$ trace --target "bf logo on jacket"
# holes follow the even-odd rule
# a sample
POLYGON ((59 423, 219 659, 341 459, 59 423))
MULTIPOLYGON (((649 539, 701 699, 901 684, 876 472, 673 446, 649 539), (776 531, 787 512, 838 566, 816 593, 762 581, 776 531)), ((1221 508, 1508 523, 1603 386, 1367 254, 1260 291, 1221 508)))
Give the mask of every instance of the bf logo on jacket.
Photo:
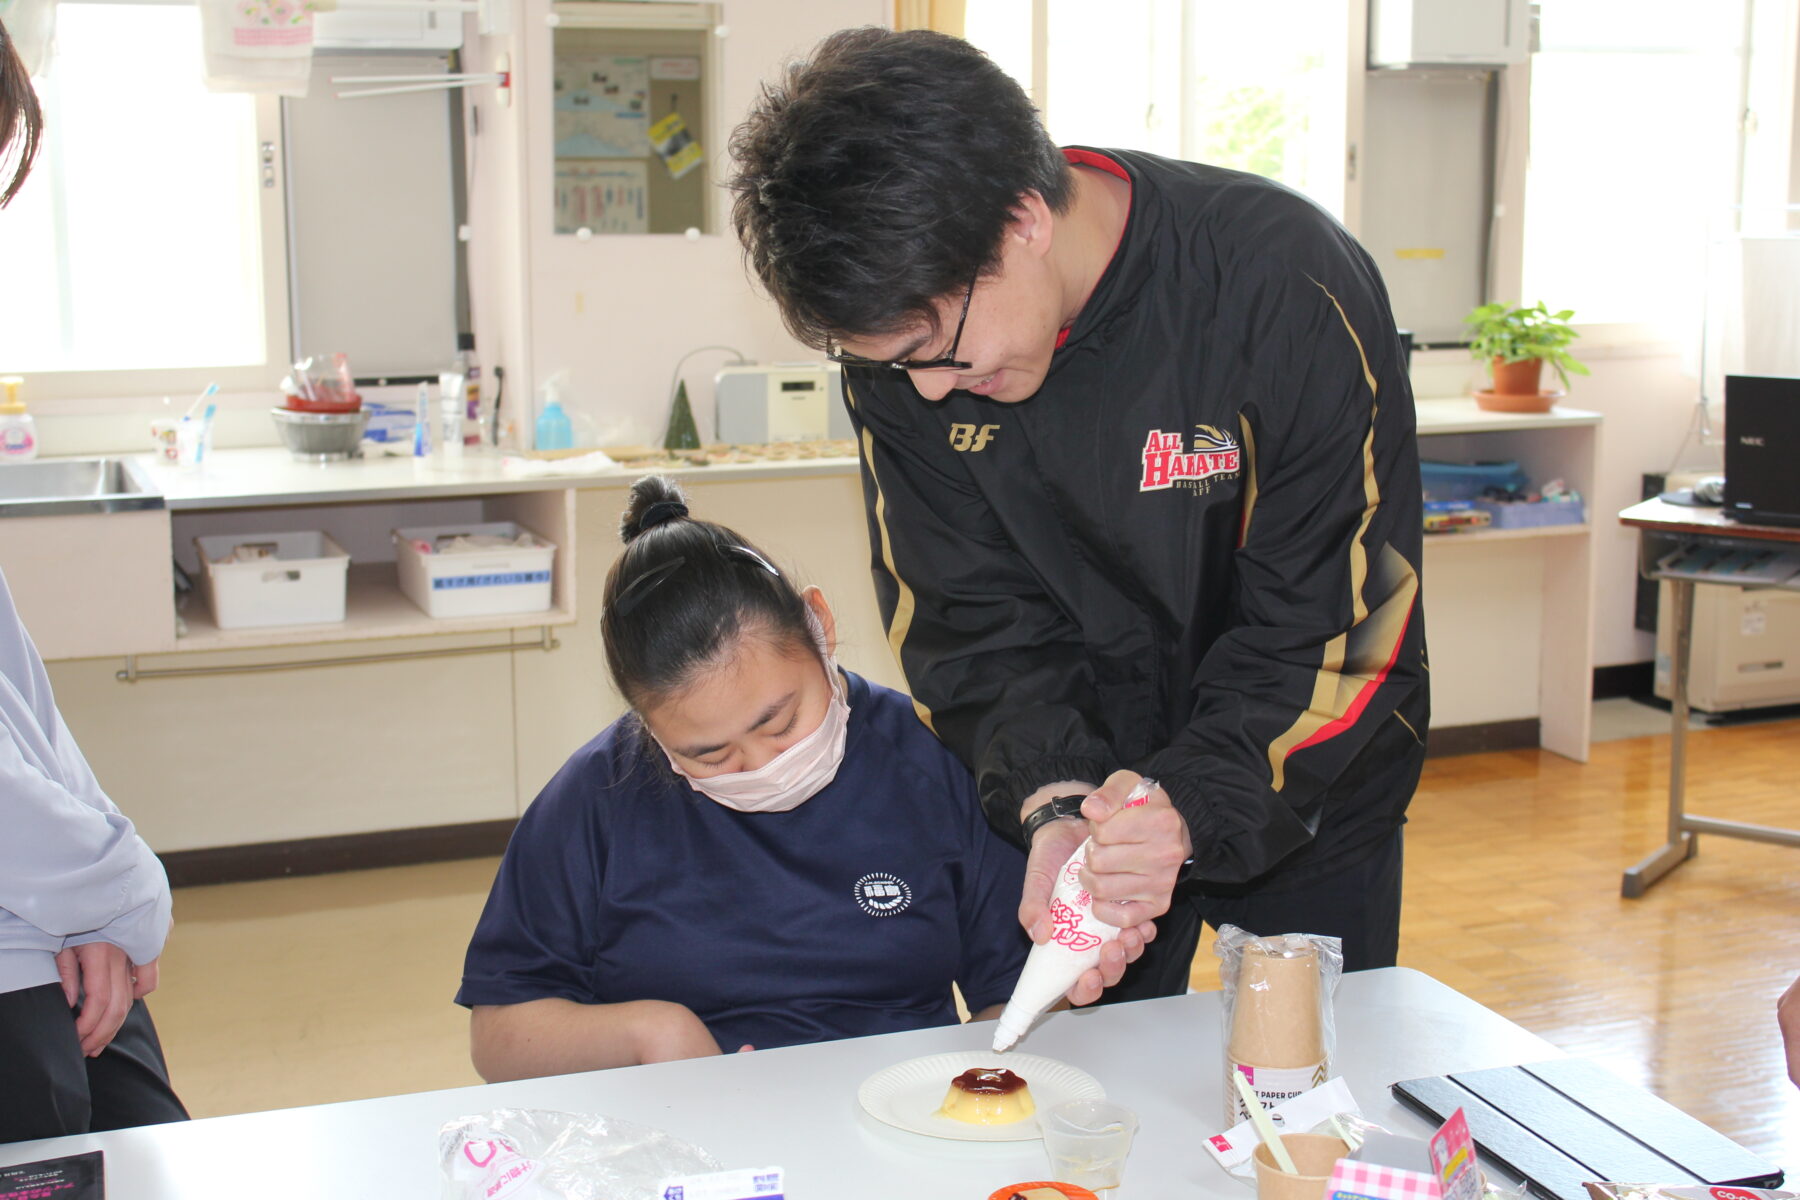
POLYGON ((949 428, 949 443, 952 448, 960 452, 980 452, 986 448, 1000 429, 999 424, 952 423, 949 428))
POLYGON ((909 907, 912 899, 910 886, 895 875, 883 872, 873 872, 860 877, 853 886, 853 893, 857 904, 866 914, 875 917, 888 917, 897 915, 909 907))
POLYGON ((1161 490, 1179 486, 1199 491, 1209 490, 1208 479, 1237 476, 1241 469, 1241 450, 1236 440, 1216 427, 1196 425, 1192 449, 1184 449, 1180 433, 1153 429, 1149 431, 1142 453, 1142 475, 1139 491, 1161 490))

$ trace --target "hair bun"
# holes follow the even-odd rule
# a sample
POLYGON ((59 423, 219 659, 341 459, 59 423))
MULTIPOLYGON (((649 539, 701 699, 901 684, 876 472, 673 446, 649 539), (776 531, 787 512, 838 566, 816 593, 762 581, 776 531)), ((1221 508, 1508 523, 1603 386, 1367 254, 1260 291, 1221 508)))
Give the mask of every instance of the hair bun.
POLYGON ((663 524, 689 517, 689 510, 679 489, 671 480, 658 476, 648 476, 634 484, 627 510, 621 522, 620 532, 623 541, 628 544, 646 532, 663 524))

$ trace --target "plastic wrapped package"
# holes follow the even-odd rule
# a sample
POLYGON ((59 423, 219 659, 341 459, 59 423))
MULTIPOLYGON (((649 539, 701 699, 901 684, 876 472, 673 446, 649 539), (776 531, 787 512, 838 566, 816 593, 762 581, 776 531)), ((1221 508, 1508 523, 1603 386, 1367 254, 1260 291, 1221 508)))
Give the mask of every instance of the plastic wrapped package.
POLYGON ((1226 1048, 1226 1126, 1236 1125, 1250 1116, 1230 1077, 1231 1071, 1243 1074, 1266 1109, 1320 1086, 1331 1076, 1331 1059, 1335 1045, 1333 998, 1344 965, 1339 938, 1297 933, 1258 938, 1233 925, 1221 926, 1214 950, 1222 961, 1226 1048))
POLYGON ((710 1154, 663 1131, 608 1116, 525 1109, 498 1109, 449 1121, 439 1131, 440 1162, 445 1178, 443 1200, 660 1200, 662 1183, 670 1178, 719 1170, 719 1164, 710 1154))
MULTIPOLYGON (((1287 1129, 1282 1132, 1309 1133, 1341 1138, 1353 1154, 1360 1148, 1371 1132, 1392 1133, 1386 1128, 1363 1117, 1359 1112, 1341 1111, 1315 1123, 1302 1121, 1302 1128, 1287 1129)), ((1514 1187, 1503 1186, 1483 1170, 1482 1175, 1482 1200, 1525 1200, 1528 1186, 1522 1183, 1514 1187)), ((1245 1153, 1226 1167, 1227 1173, 1254 1190, 1257 1186, 1257 1179, 1251 1156, 1245 1153)), ((1591 1200, 1716 1200, 1716 1198, 1643 1195, 1628 1195, 1606 1196, 1596 1193, 1591 1200)), ((1780 1194, 1768 1193, 1753 1197, 1744 1197, 1739 1200, 1780 1200, 1780 1194)), ((1591 1193, 1597 1185, 1589 1184, 1591 1193)))

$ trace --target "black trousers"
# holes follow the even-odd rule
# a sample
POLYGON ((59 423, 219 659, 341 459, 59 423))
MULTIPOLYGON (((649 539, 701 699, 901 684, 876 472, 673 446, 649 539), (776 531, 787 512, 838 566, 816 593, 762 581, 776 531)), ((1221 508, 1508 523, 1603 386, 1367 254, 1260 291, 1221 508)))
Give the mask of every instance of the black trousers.
POLYGON ((143 1001, 136 1001, 112 1042, 95 1059, 83 1056, 75 1029, 75 1015, 58 983, 0 993, 0 1144, 188 1119, 188 1114, 169 1084, 166 1064, 153 1022, 143 1001))
POLYGON ((1397 829, 1390 838, 1374 845, 1367 854, 1340 864, 1305 886, 1275 892, 1246 888, 1228 893, 1187 885, 1178 886, 1170 911, 1157 920, 1157 937, 1119 983, 1105 992, 1100 1003, 1120 1002, 1185 993, 1203 925, 1234 925, 1260 937, 1299 932, 1341 938, 1346 971, 1393 966, 1397 960, 1402 880, 1402 833, 1397 829))

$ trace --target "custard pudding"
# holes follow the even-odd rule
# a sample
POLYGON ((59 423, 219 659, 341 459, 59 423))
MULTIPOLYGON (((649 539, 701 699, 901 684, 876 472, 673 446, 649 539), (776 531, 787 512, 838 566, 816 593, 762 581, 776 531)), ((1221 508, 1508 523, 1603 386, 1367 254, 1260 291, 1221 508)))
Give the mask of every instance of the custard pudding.
POLYGON ((937 1115, 975 1125, 1007 1125, 1026 1119, 1035 1113, 1035 1106, 1025 1080, 1010 1070, 995 1068, 972 1068, 953 1078, 937 1115))

